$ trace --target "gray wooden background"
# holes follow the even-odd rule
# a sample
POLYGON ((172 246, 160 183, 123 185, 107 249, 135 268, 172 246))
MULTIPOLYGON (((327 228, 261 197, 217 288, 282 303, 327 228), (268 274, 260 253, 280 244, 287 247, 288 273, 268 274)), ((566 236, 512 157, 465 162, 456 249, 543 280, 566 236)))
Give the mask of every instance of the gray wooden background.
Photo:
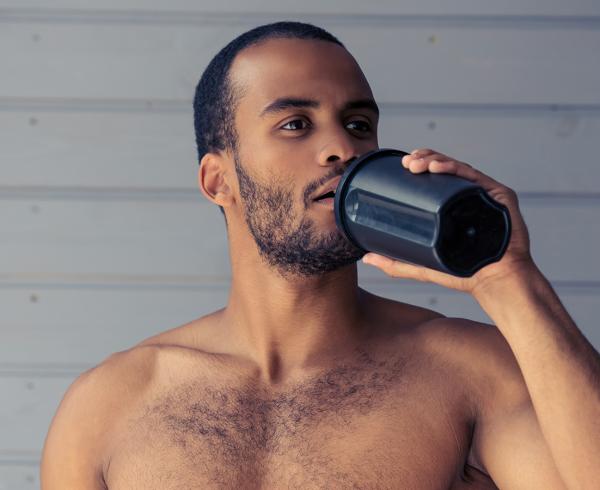
MULTIPOLYGON (((290 1, 121 0, 0 0, 0 490, 37 489, 40 451, 51 418, 64 391, 80 371, 150 335, 194 319, 225 304, 229 281, 225 228, 218 209, 204 201, 197 187, 191 103, 194 87, 208 60, 228 41, 247 28, 277 20, 303 20, 325 27, 338 36, 358 59, 382 108, 380 145, 408 150, 425 145, 466 161, 517 190, 531 235, 534 257, 588 338, 599 348, 600 336, 596 313, 600 289, 600 191, 600 168, 596 145, 600 137, 600 2, 551 0, 457 1, 410 0, 290 1)), ((436 309, 448 315, 489 321, 470 297, 431 285, 391 280, 371 269, 360 267, 361 286, 383 295, 436 309)))

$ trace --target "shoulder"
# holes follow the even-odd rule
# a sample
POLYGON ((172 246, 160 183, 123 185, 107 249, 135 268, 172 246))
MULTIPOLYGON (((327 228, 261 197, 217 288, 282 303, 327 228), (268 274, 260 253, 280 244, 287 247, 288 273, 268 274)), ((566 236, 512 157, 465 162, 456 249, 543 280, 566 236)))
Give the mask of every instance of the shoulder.
POLYGON ((97 412, 97 422, 114 420, 114 415, 126 408, 129 402, 133 402, 151 384, 161 352, 161 347, 154 345, 138 345, 126 350, 118 352, 112 354, 96 366, 80 374, 70 386, 63 397, 57 412, 57 416, 65 412, 76 416, 82 413, 92 413, 97 412))
POLYGON ((135 347, 153 346, 158 348, 157 353, 165 353, 171 349, 193 349, 197 351, 201 351, 205 349, 209 350, 219 335, 219 330, 218 325, 224 308, 203 316, 189 322, 161 332, 145 339, 136 345, 135 347))
POLYGON ((425 349, 432 354, 437 356, 460 367, 468 376, 471 381, 471 388, 479 406, 498 396, 507 397, 511 396, 520 399, 528 393, 517 361, 507 341, 495 325, 484 323, 462 318, 443 317, 434 319, 417 326, 417 335, 425 349))
POLYGON ((444 358, 449 361, 453 359, 457 362, 475 361, 486 358, 491 352, 496 360, 503 365, 510 361, 511 353, 508 345, 499 331, 494 325, 478 322, 463 318, 447 317, 441 313, 434 310, 411 304, 378 296, 367 292, 368 308, 368 314, 372 322, 384 326, 386 331, 399 334, 399 341, 413 343, 422 349, 424 354, 430 353, 440 359, 444 358), (409 338, 405 338, 405 333, 409 338))
POLYGON ((460 378, 471 385, 466 388, 470 390, 472 395, 485 401, 490 398, 490 393, 496 393, 500 384, 505 397, 512 389, 515 396, 522 396, 524 384, 520 369, 509 345, 496 326, 463 318, 447 317, 437 311, 381 297, 365 292, 370 306, 368 312, 374 322, 385 326, 384 330, 397 336, 397 343, 408 343, 418 349, 422 355, 443 363, 455 372, 465 374, 460 378))
POLYGON ((157 348, 150 346, 141 346, 113 354, 96 366, 80 374, 69 387, 65 393, 53 418, 43 448, 41 469, 42 485, 43 489, 64 488, 103 488, 102 479, 105 463, 104 456, 110 441, 110 430, 119 419, 142 397, 144 392, 150 385, 154 372, 158 354, 157 348))
POLYGON ((473 401, 473 406, 480 407, 496 396, 522 398, 528 394, 517 362, 508 343, 495 325, 456 317, 447 317, 437 311, 409 304, 370 295, 371 307, 368 312, 376 323, 386 325, 384 330, 396 337, 396 345, 409 344, 418 351, 420 356, 426 357, 439 366, 443 366, 454 374, 454 379, 464 384, 465 391, 473 401))

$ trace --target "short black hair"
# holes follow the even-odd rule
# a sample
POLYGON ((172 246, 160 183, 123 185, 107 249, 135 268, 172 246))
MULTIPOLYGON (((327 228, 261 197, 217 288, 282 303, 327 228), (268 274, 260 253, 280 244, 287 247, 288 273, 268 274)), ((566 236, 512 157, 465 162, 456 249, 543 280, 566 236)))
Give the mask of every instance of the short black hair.
POLYGON ((269 39, 278 38, 321 40, 334 43, 346 48, 337 38, 325 30, 312 24, 290 21, 282 21, 259 26, 241 34, 230 42, 215 55, 204 71, 196 87, 193 105, 194 113, 194 124, 199 164, 206 153, 230 149, 235 155, 238 147, 238 138, 234 123, 235 112, 240 94, 239 88, 232 85, 229 73, 232 62, 239 52, 248 47, 269 39))

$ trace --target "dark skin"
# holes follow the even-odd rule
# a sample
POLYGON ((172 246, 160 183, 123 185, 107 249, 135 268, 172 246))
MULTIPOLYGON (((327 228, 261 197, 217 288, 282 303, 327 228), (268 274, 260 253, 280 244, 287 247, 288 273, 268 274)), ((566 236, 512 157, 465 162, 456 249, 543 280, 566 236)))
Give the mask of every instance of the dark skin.
MULTIPOLYGON (((479 182, 507 205, 517 226, 505 260, 465 281, 374 255, 371 262, 391 275, 431 281, 471 293, 498 323, 498 328, 454 318, 408 304, 382 299, 358 288, 355 263, 321 274, 301 274, 276 265, 261 254, 249 226, 232 151, 206 154, 199 171, 199 188, 210 201, 223 207, 227 216, 232 275, 230 296, 226 308, 149 339, 127 351, 116 354, 75 381, 60 406, 46 441, 42 469, 43 488, 424 488, 502 488, 552 489, 570 488, 590 461, 582 450, 574 458, 554 442, 573 432, 588 451, 596 439, 581 434, 592 429, 593 404, 582 399, 595 395, 582 381, 577 387, 583 419, 568 426, 568 402, 562 412, 544 410, 545 405, 562 399, 563 391, 546 400, 540 363, 551 362, 564 367, 556 376, 560 388, 567 374, 582 374, 571 359, 554 353, 548 339, 542 356, 515 327, 519 319, 536 326, 537 335, 575 330, 554 323, 544 308, 566 322, 556 302, 545 306, 540 298, 548 296, 530 258, 526 233, 513 192, 462 163, 427 148, 403 162, 412 171, 453 172, 479 182), (538 286, 536 300, 522 284, 522 273, 538 286), (577 471, 557 468, 558 457, 574 463, 577 471), (496 306, 498 298, 515 305, 510 314, 496 306), (543 434, 536 412, 542 413, 546 429, 543 434), (507 292, 523 292, 516 299, 507 292)), ((377 119, 372 92, 356 61, 340 46, 320 41, 277 39, 246 49, 236 57, 231 70, 232 78, 243 90, 234 121, 239 135, 239 160, 252 178, 271 189, 286 189, 291 197, 277 233, 291 232, 304 220, 310 220, 313 242, 336 232, 332 206, 305 198, 315 182, 327 183, 355 157, 377 147, 377 119), (297 103, 263 114, 264 109, 280 98, 294 98, 297 103)), ((570 344, 591 358, 574 333, 570 344)))

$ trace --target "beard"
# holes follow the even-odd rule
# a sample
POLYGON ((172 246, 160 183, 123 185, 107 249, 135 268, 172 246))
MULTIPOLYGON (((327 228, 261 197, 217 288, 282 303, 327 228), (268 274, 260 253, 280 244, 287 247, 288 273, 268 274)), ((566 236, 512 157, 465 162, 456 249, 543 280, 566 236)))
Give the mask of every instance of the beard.
MULTIPOLYGON (((314 276, 333 271, 356 262, 367 252, 357 247, 338 230, 322 233, 317 232, 314 221, 304 215, 296 226, 298 214, 294 208, 293 188, 284 186, 276 182, 264 183, 250 176, 241 164, 239 155, 234 151, 234 161, 239 183, 240 193, 244 207, 244 217, 262 258, 283 276, 314 276)), ((316 189, 321 182, 314 182, 305 187, 304 194, 305 210, 308 206, 310 192, 316 189)), ((333 175, 327 176, 327 180, 341 174, 344 170, 338 170, 333 175)))

